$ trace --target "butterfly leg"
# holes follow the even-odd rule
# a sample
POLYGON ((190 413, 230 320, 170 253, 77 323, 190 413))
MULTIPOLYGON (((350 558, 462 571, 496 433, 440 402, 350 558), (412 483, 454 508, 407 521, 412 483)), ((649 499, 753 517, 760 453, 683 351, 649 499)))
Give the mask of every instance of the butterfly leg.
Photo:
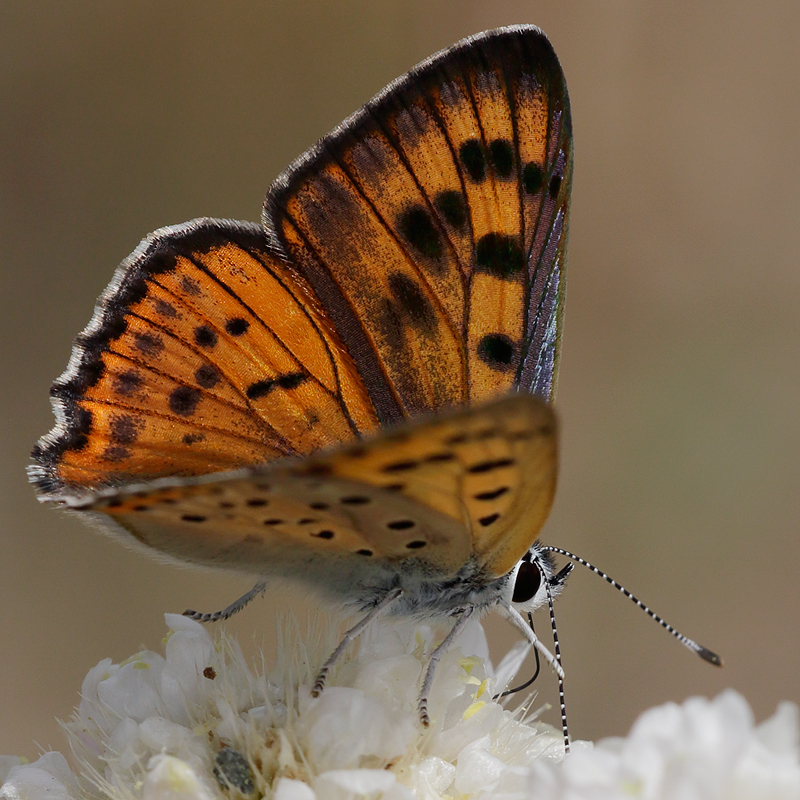
POLYGON ((183 615, 200 622, 218 622, 216 621, 227 619, 244 608, 249 602, 259 595, 264 593, 267 583, 260 580, 251 590, 224 609, 218 612, 206 613, 199 612, 189 609, 183 612, 183 615))
POLYGON ((455 638, 464 627, 474 611, 474 607, 468 606, 463 609, 459 617, 445 638, 434 650, 430 656, 418 702, 418 710, 421 722, 424 727, 429 727, 430 721, 427 708, 429 695, 436 667, 443 653, 447 651, 455 638))
POLYGON ((311 691, 312 697, 317 697, 323 691, 328 674, 335 664, 341 657, 348 646, 366 627, 371 621, 381 613, 402 594, 402 589, 396 588, 391 591, 361 620, 344 634, 341 642, 323 665, 318 674, 311 691))
POLYGON ((501 614, 523 633, 524 636, 537 650, 551 666, 558 676, 563 679, 564 673, 562 668, 555 657, 542 643, 528 625, 524 619, 512 606, 502 603, 495 607, 501 614))

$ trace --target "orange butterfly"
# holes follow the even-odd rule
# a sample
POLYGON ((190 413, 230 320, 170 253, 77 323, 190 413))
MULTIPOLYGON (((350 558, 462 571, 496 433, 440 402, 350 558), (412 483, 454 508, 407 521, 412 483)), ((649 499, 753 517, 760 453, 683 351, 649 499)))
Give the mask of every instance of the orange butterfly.
MULTIPOLYGON (((497 606, 562 671, 519 614, 549 601, 560 590, 570 569, 556 573, 548 549, 533 543, 550 510, 556 479, 556 424, 549 404, 555 392, 565 287, 565 262, 572 159, 570 109, 563 74, 549 42, 537 28, 519 25, 474 36, 428 59, 386 89, 306 153, 275 181, 265 203, 262 225, 205 219, 157 231, 123 262, 76 345, 69 368, 52 388, 57 425, 36 447, 31 475, 43 498, 112 521, 128 538, 183 561, 234 568, 261 576, 254 590, 222 613, 197 618, 228 616, 261 590, 271 575, 295 577, 366 613, 321 672, 316 691, 339 652, 376 614, 449 615, 457 620, 444 648, 472 614, 497 606)), ((427 722, 426 696, 439 650, 432 657, 419 705, 427 722)))

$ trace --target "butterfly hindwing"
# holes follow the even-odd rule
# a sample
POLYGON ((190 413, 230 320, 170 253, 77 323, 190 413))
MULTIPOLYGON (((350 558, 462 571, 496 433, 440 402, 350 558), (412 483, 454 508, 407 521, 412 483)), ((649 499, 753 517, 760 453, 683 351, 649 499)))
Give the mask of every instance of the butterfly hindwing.
POLYGON ((350 439, 376 427, 376 416, 352 362, 306 283, 279 257, 258 225, 200 220, 151 234, 123 265, 98 305, 94 320, 76 342, 73 361, 52 390, 59 425, 36 447, 33 477, 45 491, 59 492, 65 487, 90 488, 166 475, 195 475, 301 454, 350 439))
POLYGON ((564 292, 565 247, 572 158, 569 107, 563 76, 549 42, 538 29, 520 26, 482 34, 434 56, 391 85, 303 157, 276 181, 265 206, 265 219, 331 313, 384 423, 447 406, 475 402, 516 387, 552 399, 564 292))
POLYGON ((352 575, 360 570, 381 578, 395 570, 413 569, 429 578, 453 577, 471 558, 488 578, 505 574, 528 548, 550 510, 556 478, 556 430, 552 412, 545 402, 527 395, 518 395, 399 428, 394 434, 379 436, 299 461, 188 482, 163 481, 82 500, 78 507, 110 516, 140 543, 179 559, 277 576, 294 575, 308 579, 317 568, 352 575))

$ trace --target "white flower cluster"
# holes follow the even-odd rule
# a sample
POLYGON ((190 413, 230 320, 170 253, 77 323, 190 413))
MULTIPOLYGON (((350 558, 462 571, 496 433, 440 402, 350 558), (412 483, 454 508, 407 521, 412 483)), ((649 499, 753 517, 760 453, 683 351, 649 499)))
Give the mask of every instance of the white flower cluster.
POLYGON ((441 798, 500 800, 610 798, 749 798, 800 798, 797 708, 783 703, 772 719, 756 728, 745 700, 729 691, 712 701, 698 699, 654 709, 641 716, 628 738, 573 744, 573 753, 565 760, 560 732, 495 703, 491 696, 512 677, 525 655, 518 647, 493 672, 480 623, 470 624, 439 664, 429 702, 432 724, 426 731, 418 721, 416 703, 419 680, 434 639, 430 629, 392 622, 375 624, 333 676, 333 680, 318 699, 309 695, 314 670, 334 643, 318 635, 306 643, 295 633, 284 633, 273 670, 252 671, 234 643, 223 637, 214 642, 202 626, 179 615, 166 615, 172 632, 165 644, 165 656, 143 651, 118 666, 105 659, 85 677, 79 710, 66 729, 81 768, 78 778, 59 753, 47 753, 33 764, 22 765, 17 758, 0 757, 0 798, 11 800, 80 800, 91 797, 121 800, 215 800, 220 797, 287 800, 437 800, 441 798))

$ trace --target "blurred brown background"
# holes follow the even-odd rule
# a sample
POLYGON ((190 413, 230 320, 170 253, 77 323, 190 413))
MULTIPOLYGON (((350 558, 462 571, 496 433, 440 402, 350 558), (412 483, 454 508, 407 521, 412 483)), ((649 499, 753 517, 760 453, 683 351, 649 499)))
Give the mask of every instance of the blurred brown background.
MULTIPOLYGON (((178 570, 145 559, 38 504, 23 474, 30 445, 53 424, 47 394, 117 263, 153 228, 203 215, 258 220, 263 194, 282 167, 392 79, 434 51, 483 28, 532 21, 549 33, 567 74, 574 113, 576 159, 566 326, 558 402, 563 428, 562 471, 556 506, 543 537, 596 561, 681 630, 725 655, 725 670, 714 670, 693 657, 596 577, 577 570, 557 608, 574 737, 590 738, 623 733, 643 708, 735 686, 763 720, 782 698, 798 700, 800 388, 800 159, 800 6, 793 0, 770 3, 513 2, 404 0, 347 2, 66 2, 7 0, 0 5, 0 323, 3 327, 0 606, 0 752, 36 756, 38 746, 65 749, 55 718, 70 715, 86 671, 103 657, 125 658, 143 646, 160 649, 164 610, 220 608, 249 587, 248 579, 178 570)), ((244 639, 272 633, 278 597, 256 603, 230 626, 244 639)), ((494 616, 487 621, 500 653, 515 638, 507 624, 494 616)), ((555 702, 555 681, 546 675, 539 682, 543 697, 555 702)))

